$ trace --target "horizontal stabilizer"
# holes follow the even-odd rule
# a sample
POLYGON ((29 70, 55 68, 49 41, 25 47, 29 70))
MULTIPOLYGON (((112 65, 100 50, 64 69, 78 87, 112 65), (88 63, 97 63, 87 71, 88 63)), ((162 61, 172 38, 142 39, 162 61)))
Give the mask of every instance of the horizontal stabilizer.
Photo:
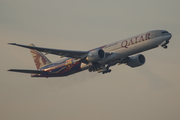
POLYGON ((39 74, 43 72, 44 71, 36 70, 31 70, 19 69, 11 69, 7 71, 17 72, 26 73, 35 73, 39 74))

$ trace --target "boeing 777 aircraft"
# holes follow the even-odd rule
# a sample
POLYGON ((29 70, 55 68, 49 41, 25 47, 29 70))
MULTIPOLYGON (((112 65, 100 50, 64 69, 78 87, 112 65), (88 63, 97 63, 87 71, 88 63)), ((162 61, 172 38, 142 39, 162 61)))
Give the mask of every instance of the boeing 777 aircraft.
POLYGON ((9 71, 25 73, 31 73, 31 77, 54 77, 67 76, 88 69, 90 73, 91 72, 105 73, 111 72, 111 71, 110 67, 115 65, 118 64, 125 64, 131 67, 137 67, 143 65, 145 62, 145 57, 141 54, 136 54, 138 53, 155 48, 159 46, 162 46, 163 48, 167 48, 167 45, 172 36, 170 33, 164 30, 153 30, 155 31, 151 31, 141 34, 122 40, 115 42, 87 51, 76 51, 68 50, 54 49, 48 48, 36 47, 32 44, 28 45, 24 45, 13 43, 9 43, 10 45, 14 45, 26 48, 29 48, 33 57, 37 70, 12 69, 8 70, 9 71), (60 56, 65 58, 62 58, 58 61, 53 63, 42 53, 40 52, 43 52, 47 54, 52 54, 60 56), (135 55, 133 56, 130 55, 135 55))

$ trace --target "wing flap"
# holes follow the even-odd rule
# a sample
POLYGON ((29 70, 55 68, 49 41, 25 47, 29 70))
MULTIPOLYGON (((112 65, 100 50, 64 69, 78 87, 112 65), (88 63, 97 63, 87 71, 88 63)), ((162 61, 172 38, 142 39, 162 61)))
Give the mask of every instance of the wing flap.
POLYGON ((11 69, 7 71, 15 72, 28 73, 35 73, 39 74, 45 71, 36 70, 32 70, 18 69, 11 69))

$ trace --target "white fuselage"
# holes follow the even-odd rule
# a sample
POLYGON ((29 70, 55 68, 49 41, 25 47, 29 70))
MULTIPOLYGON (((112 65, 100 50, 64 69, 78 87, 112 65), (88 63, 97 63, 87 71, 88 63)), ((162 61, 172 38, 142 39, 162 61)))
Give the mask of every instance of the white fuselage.
MULTIPOLYGON (((151 49, 157 47, 163 43, 165 41, 169 41, 172 35, 166 31, 162 30, 157 30, 153 31, 150 31, 139 35, 133 36, 133 37, 122 40, 109 44, 106 45, 101 47, 104 52, 112 53, 100 61, 98 63, 102 64, 106 64, 112 62, 110 61, 119 60, 121 59, 129 56, 135 54, 151 49)), ((84 70, 89 68, 91 66, 86 64, 82 63, 81 68, 82 69, 84 70)), ((116 63, 118 62, 113 62, 116 63)))

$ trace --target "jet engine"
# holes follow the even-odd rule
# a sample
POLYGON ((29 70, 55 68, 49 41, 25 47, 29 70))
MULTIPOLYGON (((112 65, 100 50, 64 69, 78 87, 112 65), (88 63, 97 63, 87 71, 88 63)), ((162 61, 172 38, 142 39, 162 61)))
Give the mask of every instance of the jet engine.
POLYGON ((90 62, 97 62, 105 58, 105 52, 101 49, 96 49, 94 50, 89 52, 86 58, 86 60, 88 60, 90 62))
POLYGON ((145 57, 141 54, 136 55, 131 57, 130 58, 127 63, 128 66, 133 67, 137 67, 143 65, 145 62, 145 57))

